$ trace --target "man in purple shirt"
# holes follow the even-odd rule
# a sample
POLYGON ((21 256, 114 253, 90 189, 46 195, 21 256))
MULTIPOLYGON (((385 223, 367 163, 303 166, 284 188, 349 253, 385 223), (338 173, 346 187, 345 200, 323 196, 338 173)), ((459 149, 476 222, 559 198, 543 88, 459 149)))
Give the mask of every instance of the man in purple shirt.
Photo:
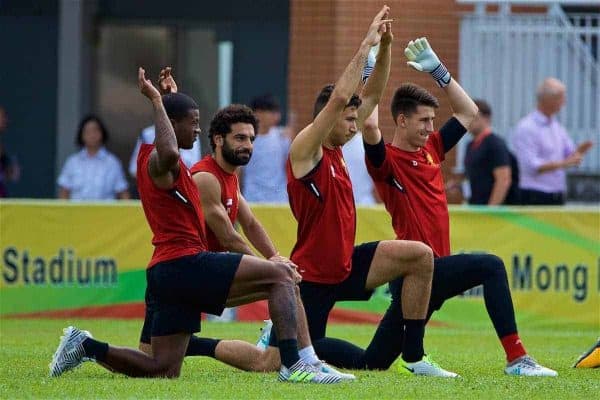
POLYGON ((566 168, 577 166, 582 162, 583 156, 592 146, 591 142, 587 141, 576 147, 565 129, 557 120, 555 116, 564 105, 566 89, 565 84, 554 78, 546 78, 537 90, 537 109, 519 121, 512 138, 513 148, 519 164, 521 196, 522 203, 526 205, 561 205, 565 203, 566 181, 566 168))

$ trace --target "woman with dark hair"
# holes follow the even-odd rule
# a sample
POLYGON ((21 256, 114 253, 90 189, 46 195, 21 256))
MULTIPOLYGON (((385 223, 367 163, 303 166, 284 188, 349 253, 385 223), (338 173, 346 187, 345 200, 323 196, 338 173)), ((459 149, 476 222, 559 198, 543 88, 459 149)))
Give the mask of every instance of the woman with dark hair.
POLYGON ((98 200, 129 199, 128 185, 123 172, 122 165, 115 155, 109 152, 104 146, 108 139, 108 133, 102 121, 93 114, 84 118, 80 123, 76 139, 76 143, 82 150, 68 157, 58 178, 59 192, 58 197, 62 199, 83 200, 98 200))

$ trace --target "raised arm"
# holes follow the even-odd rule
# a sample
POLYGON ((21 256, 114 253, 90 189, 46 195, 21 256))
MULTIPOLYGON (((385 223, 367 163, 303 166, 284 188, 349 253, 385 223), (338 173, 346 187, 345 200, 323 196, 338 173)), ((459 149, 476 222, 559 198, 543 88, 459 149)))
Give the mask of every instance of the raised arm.
POLYGON ((449 85, 444 88, 449 100, 450 105, 453 111, 453 115, 467 130, 477 114, 478 108, 470 97, 458 83, 456 80, 452 79, 449 85))
POLYGON ((391 64, 391 45, 393 38, 391 23, 387 23, 386 28, 382 35, 375 65, 371 76, 367 80, 361 95, 362 103, 358 110, 358 121, 359 127, 371 115, 380 101, 388 81, 391 64))
POLYGON ((176 137, 173 128, 163 105, 160 93, 146 77, 144 69, 140 67, 138 71, 138 81, 141 92, 152 102, 154 113, 154 118, 156 135, 155 140, 155 148, 150 156, 148 167, 149 173, 157 187, 166 189, 171 188, 179 173, 179 166, 178 161, 180 156, 176 137))
POLYGON ((336 83, 335 88, 327 103, 311 123, 298 134, 292 143, 290 149, 290 159, 294 176, 299 178, 305 175, 315 167, 322 157, 322 143, 330 132, 360 83, 361 73, 371 47, 376 45, 380 42, 382 33, 386 28, 386 24, 392 21, 386 19, 390 7, 384 6, 374 19, 358 50, 336 83))
MULTIPOLYGON (((365 154, 365 163, 369 174, 374 183, 388 181, 390 174, 390 163, 385 163, 386 157, 386 147, 378 125, 378 106, 376 106, 372 113, 365 122, 362 134, 365 154)), ((372 190, 377 203, 381 203, 382 199, 375 184, 372 190)))
POLYGON ((193 175, 194 181, 199 191, 201 204, 207 225, 217 238, 219 242, 226 250, 244 254, 254 255, 254 253, 240 234, 235 230, 233 225, 230 220, 226 210, 221 201, 221 187, 216 177, 210 173, 206 172, 200 172, 193 175))
POLYGON ((370 145, 374 145, 378 144, 381 140, 382 136, 378 123, 378 104, 372 111, 368 118, 364 121, 363 126, 362 135, 364 143, 370 145))
POLYGON ((386 151, 385 145, 382 139, 382 135, 378 125, 378 106, 376 106, 369 117, 365 120, 362 133, 365 152, 366 156, 373 167, 378 168, 382 165, 385 159, 386 151))
POLYGON ((172 72, 172 67, 166 67, 160 70, 158 81, 158 84, 161 94, 176 93, 178 92, 178 87, 171 72, 172 72))
POLYGON ((464 134, 477 114, 478 108, 469 96, 456 81, 452 78, 450 73, 430 46, 426 38, 420 38, 410 42, 405 50, 405 54, 408 59, 407 64, 416 70, 430 73, 439 86, 443 88, 447 95, 455 117, 466 130, 448 130, 442 137, 445 151, 450 150, 460 139, 464 134))
MULTIPOLYGON (((371 114, 367 116, 362 123, 362 131, 363 145, 365 150, 365 154, 371 165, 377 168, 381 166, 385 157, 385 146, 382 140, 382 136, 378 124, 378 103, 372 109, 371 114)), ((376 67, 380 73, 386 64, 384 63, 385 57, 380 45, 380 50, 375 60, 373 54, 373 49, 369 55, 367 63, 363 71, 363 81, 369 82, 371 74, 376 67)), ((389 68, 391 57, 391 45, 388 49, 387 72, 389 76, 389 68)), ((358 117, 361 121, 364 117, 365 109, 364 102, 359 109, 359 113, 364 113, 358 117)), ((375 187, 373 191, 377 198, 379 197, 375 187)), ((383 74, 375 75, 375 79, 379 79, 383 74)), ((362 92, 364 93, 366 89, 366 85, 362 92)), ((371 84, 369 88, 374 88, 371 84)), ((391 27, 389 33, 391 36, 391 27)))

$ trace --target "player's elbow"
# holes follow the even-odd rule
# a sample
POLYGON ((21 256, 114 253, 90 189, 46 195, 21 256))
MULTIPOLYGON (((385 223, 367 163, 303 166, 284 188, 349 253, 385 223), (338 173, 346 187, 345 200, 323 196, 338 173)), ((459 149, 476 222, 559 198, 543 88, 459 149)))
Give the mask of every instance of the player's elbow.
POLYGON ((330 97, 329 103, 339 108, 343 108, 347 105, 354 93, 350 90, 345 90, 341 88, 336 87, 330 97))
POLYGON ((467 116, 472 120, 476 117, 479 112, 479 109, 477 105, 472 101, 471 101, 467 111, 467 116))
POLYGON ((236 252, 241 252, 240 249, 244 247, 245 243, 241 237, 234 231, 232 232, 226 232, 220 236, 219 241, 224 248, 229 251, 236 252))
POLYGON ((479 111, 478 107, 475 103, 471 102, 471 104, 463 110, 461 110, 459 119, 462 123, 463 121, 464 126, 469 127, 477 115, 479 111))
POLYGON ((374 118, 369 117, 364 121, 363 126, 363 133, 371 133, 375 132, 379 129, 378 125, 378 121, 374 118))
POLYGON ((220 245, 221 244, 226 250, 231 251, 235 251, 236 246, 237 242, 231 235, 224 235, 219 238, 220 245))

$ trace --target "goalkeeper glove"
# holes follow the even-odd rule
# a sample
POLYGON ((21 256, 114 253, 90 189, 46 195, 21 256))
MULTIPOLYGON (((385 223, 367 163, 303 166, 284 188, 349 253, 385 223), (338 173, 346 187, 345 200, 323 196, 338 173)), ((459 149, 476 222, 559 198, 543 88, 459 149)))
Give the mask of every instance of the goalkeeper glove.
POLYGON ((409 61, 406 64, 419 71, 429 72, 440 87, 446 87, 450 82, 451 76, 448 70, 441 62, 438 57, 430 46, 426 38, 423 37, 409 42, 405 50, 405 55, 409 61))

